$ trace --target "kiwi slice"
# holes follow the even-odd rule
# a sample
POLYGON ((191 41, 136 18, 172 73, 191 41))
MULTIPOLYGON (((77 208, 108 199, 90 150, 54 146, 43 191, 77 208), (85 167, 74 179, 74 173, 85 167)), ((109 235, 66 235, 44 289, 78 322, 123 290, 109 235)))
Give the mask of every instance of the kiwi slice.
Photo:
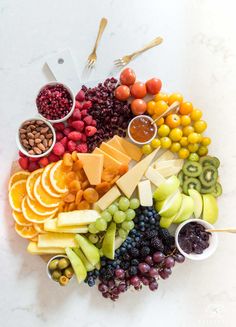
POLYGON ((184 181, 184 174, 182 170, 178 173, 178 175, 177 176, 180 182, 180 186, 182 186, 184 181))
POLYGON ((214 190, 210 193, 215 197, 219 197, 222 193, 222 188, 221 184, 217 182, 214 187, 214 190))
POLYGON ((203 167, 201 175, 200 174, 199 179, 204 188, 208 188, 215 185, 216 181, 217 181, 218 175, 217 168, 211 165, 206 165, 208 166, 203 167))
POLYGON ((202 172, 202 165, 197 162, 190 161, 186 161, 182 169, 185 175, 189 177, 199 177, 202 172))
POLYGON ((210 165, 216 167, 214 168, 218 168, 220 164, 220 162, 218 158, 209 156, 205 156, 201 158, 200 159, 199 161, 200 163, 203 167, 208 166, 210 165))
POLYGON ((201 189, 200 193, 203 194, 212 194, 213 191, 214 193, 215 185, 212 186, 207 188, 202 186, 201 189))
POLYGON ((190 189, 194 189, 198 191, 199 192, 201 192, 201 185, 200 181, 196 178, 191 177, 187 179, 186 179, 183 184, 183 192, 188 195, 189 195, 188 190, 190 189))

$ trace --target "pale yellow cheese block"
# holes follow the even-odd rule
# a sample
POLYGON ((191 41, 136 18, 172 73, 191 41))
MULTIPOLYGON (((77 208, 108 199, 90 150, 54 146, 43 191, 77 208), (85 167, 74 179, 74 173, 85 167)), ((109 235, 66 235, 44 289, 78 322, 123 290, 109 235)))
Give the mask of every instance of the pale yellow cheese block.
POLYGON ((88 179, 91 185, 96 185, 100 183, 101 183, 101 179, 103 168, 104 161, 104 157, 102 154, 82 153, 78 153, 78 157, 80 161, 81 160, 83 164, 83 168, 88 179))
POLYGON ((156 168, 155 170, 164 177, 169 177, 173 175, 177 175, 182 168, 181 166, 166 167, 164 166, 165 167, 156 168))
POLYGON ((157 162, 153 164, 153 168, 157 168, 170 167, 181 167, 181 169, 184 163, 184 160, 182 159, 173 159, 171 160, 165 160, 157 161, 157 162))
POLYGON ((44 223, 44 230, 48 232, 66 233, 87 233, 88 231, 88 227, 86 226, 69 226, 59 227, 57 224, 57 219, 51 219, 44 223))
POLYGON ((115 136, 106 143, 112 146, 118 150, 119 151, 125 154, 127 154, 127 153, 124 148, 119 141, 118 137, 116 136, 115 136))
POLYGON ((121 194, 117 186, 113 186, 107 193, 100 198, 96 204, 101 210, 104 210, 118 198, 121 194))
POLYGON ((66 212, 62 212, 58 214, 57 223, 58 227, 71 226, 82 226, 87 225, 96 221, 100 216, 99 212, 95 210, 73 210, 75 211, 66 212))
POLYGON ((100 145, 100 149, 105 152, 109 155, 113 157, 115 159, 121 162, 126 165, 128 165, 131 160, 131 157, 123 153, 112 146, 104 142, 100 145))
POLYGON ((122 163, 111 156, 102 150, 98 148, 94 148, 96 149, 92 152, 95 154, 100 154, 104 155, 104 168, 111 167, 109 168, 119 169, 119 168, 122 164, 122 163))
POLYGON ((123 148, 124 148, 126 152, 133 160, 138 161, 140 160, 143 154, 142 153, 141 148, 140 148, 136 145, 128 141, 124 138, 118 137, 120 136, 115 136, 118 140, 123 148))
POLYGON ((156 186, 158 186, 164 182, 165 180, 165 179, 156 169, 155 170, 152 166, 148 168, 145 174, 145 176, 150 182, 156 186))
POLYGON ((116 183, 122 192, 129 198, 130 198, 134 191, 137 185, 148 168, 155 157, 158 151, 158 149, 156 149, 150 154, 141 161, 138 163, 119 179, 116 183))
POLYGON ((168 150, 166 151, 159 157, 157 159, 153 164, 152 166, 155 168, 155 167, 159 162, 164 161, 171 160, 175 158, 175 154, 168 150))
POLYGON ((139 198, 141 206, 152 206, 153 204, 153 200, 152 193, 151 184, 149 180, 143 180, 145 181, 140 181, 138 184, 138 190, 139 198))
POLYGON ((30 254, 34 255, 38 255, 55 254, 64 254, 65 252, 65 248, 59 247, 50 247, 40 248, 36 242, 30 242, 28 245, 27 250, 30 254))
POLYGON ((48 248, 52 247, 61 248, 72 247, 76 247, 75 236, 74 234, 70 233, 52 233, 50 232, 46 234, 39 234, 38 237, 38 246, 41 248, 48 248))

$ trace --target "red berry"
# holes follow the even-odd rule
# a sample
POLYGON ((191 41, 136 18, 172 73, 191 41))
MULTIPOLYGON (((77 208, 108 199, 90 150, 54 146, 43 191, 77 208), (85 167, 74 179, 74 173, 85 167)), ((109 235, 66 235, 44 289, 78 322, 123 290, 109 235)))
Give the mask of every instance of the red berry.
POLYGON ((65 152, 65 149, 62 143, 61 142, 57 142, 54 146, 53 149, 53 153, 58 156, 62 156, 65 152))
POLYGON ((56 140, 59 141, 62 139, 63 139, 64 135, 62 132, 57 131, 56 134, 56 140))
POLYGON ((72 125, 73 120, 74 121, 73 117, 70 117, 67 121, 68 126, 71 127, 72 125))
POLYGON ((68 140, 68 139, 65 135, 65 137, 62 138, 64 139, 61 139, 60 143, 66 148, 68 140))
POLYGON ((29 165, 29 161, 27 157, 20 157, 18 161, 19 164, 22 169, 27 170, 29 165))
POLYGON ((64 132, 64 135, 67 136, 68 136, 68 134, 73 130, 71 128, 67 127, 66 127, 63 132, 64 132))
POLYGON ((85 109, 81 111, 81 115, 82 117, 86 117, 88 114, 87 109, 86 111, 85 109))
POLYGON ((40 167, 46 167, 48 165, 49 161, 47 157, 43 157, 39 160, 38 164, 39 162, 40 167))
POLYGON ((82 104, 78 101, 76 101, 75 104, 75 109, 81 110, 82 108, 82 104))
POLYGON ((97 124, 96 120, 92 120, 91 125, 92 126, 97 126, 97 124))
POLYGON ((25 158, 26 157, 25 154, 20 151, 18 153, 20 157, 25 158))
POLYGON ((29 172, 31 172, 37 170, 39 167, 40 169, 39 164, 38 162, 30 162, 28 168, 29 172))
POLYGON ((65 126, 63 122, 59 122, 61 123, 57 123, 53 124, 53 127, 58 131, 63 131, 65 128, 65 126))
POLYGON ((29 158, 29 162, 37 162, 39 159, 40 158, 30 157, 29 158))
POLYGON ((96 127, 92 126, 86 126, 85 130, 86 136, 90 137, 94 135, 97 131, 96 127))
POLYGON ((86 143, 80 143, 80 144, 76 146, 76 151, 83 153, 87 153, 88 152, 88 148, 86 143))
POLYGON ((82 135, 81 134, 80 132, 74 131, 72 133, 71 131, 68 135, 68 137, 70 140, 77 141, 81 140, 82 135))
POLYGON ((86 143, 87 139, 87 137, 84 133, 83 135, 82 133, 81 142, 86 143))
POLYGON ((81 120, 81 112, 77 109, 73 112, 72 116, 74 120, 81 120))
POLYGON ((67 148, 70 153, 71 153, 76 150, 76 143, 72 140, 70 140, 67 145, 67 148))
POLYGON ((80 132, 82 132, 84 128, 84 122, 80 120, 77 120, 72 122, 72 127, 76 130, 80 132))
POLYGON ((89 116, 86 116, 83 120, 86 124, 87 125, 91 125, 93 120, 92 116, 91 115, 87 115, 89 116))
POLYGON ((83 90, 80 90, 77 94, 75 98, 76 98, 76 100, 81 102, 85 100, 85 94, 83 90))
POLYGON ((83 109, 90 109, 92 106, 92 102, 91 101, 87 101, 83 103, 82 108, 83 109))
POLYGON ((54 153, 50 153, 48 156, 49 163, 56 162, 60 160, 60 158, 56 155, 54 153))

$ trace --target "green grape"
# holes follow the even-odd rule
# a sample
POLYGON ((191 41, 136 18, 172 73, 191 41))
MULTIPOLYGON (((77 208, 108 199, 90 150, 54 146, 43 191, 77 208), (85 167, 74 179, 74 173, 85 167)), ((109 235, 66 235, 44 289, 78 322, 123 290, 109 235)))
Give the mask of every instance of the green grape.
POLYGON ((89 237, 90 242, 94 244, 96 244, 97 243, 99 239, 97 235, 93 234, 90 234, 89 237))
POLYGON ((133 209, 129 209, 125 212, 126 216, 126 221, 130 221, 134 219, 136 214, 134 210, 133 209))
POLYGON ((95 234, 99 232, 99 231, 96 227, 95 223, 91 223, 88 228, 88 230, 91 234, 95 234))
POLYGON ((116 211, 113 217, 114 222, 118 224, 123 222, 126 218, 126 214, 122 211, 116 211))
POLYGON ((115 204, 111 204, 108 208, 108 210, 107 208, 108 212, 112 215, 114 215, 114 214, 118 209, 118 208, 115 204))
POLYGON ((112 219, 112 215, 106 210, 102 212, 101 217, 102 218, 106 220, 106 222, 110 222, 112 219))
POLYGON ((140 201, 136 198, 134 198, 130 200, 130 208, 133 209, 137 209, 140 205, 140 201))
POLYGON ((126 239, 127 236, 127 232, 123 229, 121 229, 123 228, 119 229, 118 233, 119 235, 122 239, 126 239))
POLYGON ((107 224, 106 220, 102 218, 98 218, 95 223, 96 228, 100 231, 105 231, 107 228, 107 224))
POLYGON ((133 221, 124 221, 122 224, 122 228, 127 231, 129 231, 134 228, 134 224, 133 221))
POLYGON ((119 208, 120 210, 125 211, 129 208, 130 204, 130 203, 129 199, 125 197, 121 197, 119 201, 119 208))
POLYGON ((197 153, 191 153, 188 159, 191 161, 199 161, 199 157, 197 153))

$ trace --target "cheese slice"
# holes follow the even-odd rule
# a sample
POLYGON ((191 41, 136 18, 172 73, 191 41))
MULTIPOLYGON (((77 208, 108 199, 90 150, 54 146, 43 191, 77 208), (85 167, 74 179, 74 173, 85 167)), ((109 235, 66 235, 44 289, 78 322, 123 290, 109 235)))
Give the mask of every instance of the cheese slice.
POLYGON ((88 231, 88 227, 86 226, 69 226, 59 227, 57 224, 57 219, 50 219, 44 223, 44 230, 50 232, 67 233, 87 233, 88 231))
POLYGON ((152 183, 156 186, 158 186, 164 182, 165 180, 165 179, 157 170, 152 167, 149 167, 146 172, 145 175, 146 178, 152 183))
POLYGON ((124 148, 119 141, 118 137, 116 136, 115 136, 106 143, 112 146, 118 150, 119 151, 125 154, 127 154, 127 153, 124 148))
POLYGON ((71 233, 72 234, 66 233, 49 233, 51 232, 44 234, 39 234, 38 237, 38 246, 41 248, 60 247, 58 248, 75 247, 77 246, 75 240, 75 235, 71 233))
POLYGON ((115 159, 121 162, 126 165, 128 165, 131 160, 131 157, 123 153, 112 146, 104 142, 103 142, 100 147, 101 150, 105 152, 109 155, 113 157, 115 159))
POLYGON ((40 248, 36 242, 30 242, 28 245, 27 250, 30 254, 35 255, 53 254, 64 254, 65 252, 65 248, 55 247, 50 247, 40 248))
POLYGON ((98 148, 94 148, 96 149, 92 152, 95 154, 102 154, 104 157, 104 168, 109 167, 111 167, 115 169, 119 169, 119 168, 122 164, 122 163, 111 156, 102 150, 98 148))
POLYGON ((160 163, 158 160, 157 162, 153 164, 153 168, 171 167, 180 167, 182 168, 184 161, 183 159, 175 159, 171 160, 164 160, 162 161, 161 159, 160 163))
POLYGON ((78 157, 82 162, 84 171, 91 185, 96 185, 100 183, 101 183, 101 179, 103 168, 104 157, 102 154, 82 153, 78 153, 78 157))
POLYGON ((153 200, 152 193, 151 184, 149 180, 145 180, 138 183, 138 189, 140 204, 143 206, 152 206, 153 204, 153 200))
POLYGON ((175 157, 174 153, 171 153, 173 152, 166 150, 168 151, 166 151, 159 157, 158 158, 154 163, 153 166, 157 164, 161 161, 165 161, 174 159, 175 157))
POLYGON ((96 221, 100 216, 100 214, 95 210, 73 210, 75 211, 66 212, 62 212, 58 214, 57 222, 57 226, 59 227, 66 226, 82 226, 87 225, 96 221))
POLYGON ((164 177, 170 177, 170 176, 178 174, 182 167, 178 166, 180 167, 176 166, 178 167, 164 167, 156 168, 155 170, 164 177))
POLYGON ((136 145, 128 141, 124 138, 122 138, 118 136, 116 136, 116 137, 120 143, 123 148, 124 148, 126 152, 133 160, 138 161, 140 160, 143 154, 142 153, 141 148, 140 148, 136 145))
POLYGON ((113 186, 110 190, 97 201, 96 204, 102 210, 104 210, 118 198, 121 194, 117 186, 113 186))
POLYGON ((153 160, 155 157, 157 153, 158 149, 156 149, 150 154, 141 161, 138 163, 125 174, 120 178, 118 179, 116 183, 123 193, 129 198, 130 198, 134 191, 137 185, 153 160))

